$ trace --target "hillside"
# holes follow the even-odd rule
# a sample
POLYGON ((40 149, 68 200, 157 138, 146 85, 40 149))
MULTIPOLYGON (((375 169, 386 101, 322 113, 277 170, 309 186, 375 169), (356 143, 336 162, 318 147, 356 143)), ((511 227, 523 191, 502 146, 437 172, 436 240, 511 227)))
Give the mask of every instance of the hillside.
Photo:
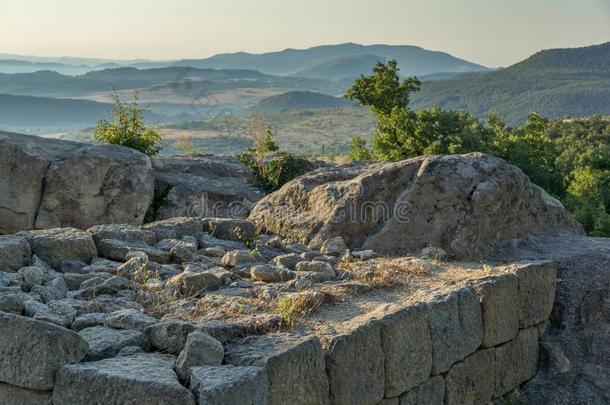
POLYGON ((377 62, 385 62, 387 58, 374 55, 357 55, 333 59, 327 62, 297 72, 296 76, 333 80, 355 79, 365 72, 370 71, 377 62))
POLYGON ((438 106, 446 109, 463 110, 469 111, 480 117, 486 117, 494 110, 511 125, 517 125, 523 122, 530 112, 534 111, 548 117, 560 117, 583 116, 594 114, 610 114, 610 43, 582 48, 548 50, 542 51, 521 62, 507 68, 488 73, 461 75, 453 79, 427 82, 422 85, 421 92, 413 96, 412 101, 415 108, 438 106))
MULTIPOLYGON (((60 99, 42 97, 20 96, 0 94, 0 129, 25 132, 31 132, 40 129, 71 129, 94 126, 98 120, 109 118, 113 106, 110 104, 84 100, 60 99)), ((146 113, 145 118, 149 123, 163 122, 172 122, 170 118, 151 113, 146 113)))
POLYGON ((268 97, 262 100, 250 108, 251 112, 266 113, 287 111, 331 108, 340 107, 350 104, 347 100, 341 98, 313 92, 306 92, 294 91, 268 97))
MULTIPOLYGON (((216 55, 209 58, 196 60, 184 60, 175 62, 175 66, 189 66, 201 68, 210 68, 225 69, 229 68, 254 69, 268 74, 287 75, 297 75, 301 72, 316 68, 328 64, 342 64, 342 59, 360 56, 373 56, 378 60, 391 59, 396 59, 401 67, 402 75, 421 75, 444 72, 484 71, 489 70, 482 66, 455 57, 446 53, 427 50, 414 46, 376 45, 363 45, 351 43, 319 46, 306 49, 287 49, 282 51, 259 54, 254 54, 242 52, 216 55)), ((360 70, 356 76, 370 71, 371 65, 361 66, 365 70, 360 70)), ((326 79, 333 79, 336 74, 336 70, 332 69, 330 75, 320 77, 326 79)))

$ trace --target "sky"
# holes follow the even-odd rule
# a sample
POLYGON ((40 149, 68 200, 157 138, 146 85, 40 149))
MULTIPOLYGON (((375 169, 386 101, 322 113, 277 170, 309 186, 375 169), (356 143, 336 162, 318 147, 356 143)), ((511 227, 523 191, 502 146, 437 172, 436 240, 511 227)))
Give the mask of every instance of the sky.
POLYGON ((256 53, 347 42, 367 44, 379 43, 422 46, 427 49, 444 51, 465 59, 492 67, 510 65, 542 49, 591 45, 610 41, 610 0, 288 0, 0 0, 0 53, 45 56, 72 56, 117 59, 164 59, 203 58, 218 53, 243 51, 256 53))

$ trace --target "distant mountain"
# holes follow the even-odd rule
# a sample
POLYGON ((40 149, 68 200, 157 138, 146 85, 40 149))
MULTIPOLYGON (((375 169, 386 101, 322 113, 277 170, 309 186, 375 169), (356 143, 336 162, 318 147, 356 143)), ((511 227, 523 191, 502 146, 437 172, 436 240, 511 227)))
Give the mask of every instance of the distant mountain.
MULTIPOLYGON (((201 68, 209 68, 226 69, 230 68, 253 69, 269 74, 282 75, 299 75, 299 72, 318 69, 325 70, 324 65, 347 66, 341 60, 345 58, 352 58, 360 56, 367 56, 369 62, 374 59, 382 60, 391 59, 397 59, 403 75, 421 75, 444 72, 488 71, 486 67, 460 59, 443 52, 431 51, 415 46, 371 45, 366 46, 352 43, 336 45, 327 45, 304 49, 287 49, 282 51, 259 54, 253 54, 242 52, 227 54, 219 54, 206 59, 192 60, 183 60, 173 63, 177 66, 189 66, 201 68)), ((373 66, 363 66, 360 58, 359 74, 369 72, 373 66)), ((330 79, 337 76, 337 69, 330 69, 331 75, 319 78, 330 79)))
POLYGON ((268 97, 259 102, 250 108, 251 112, 264 113, 272 113, 286 111, 308 110, 329 108, 342 107, 350 104, 350 102, 344 99, 314 92, 308 92, 294 91, 268 97))
POLYGON ((304 69, 296 73, 295 76, 315 78, 337 81, 347 79, 354 79, 366 72, 370 72, 377 62, 385 62, 387 58, 374 55, 356 55, 332 59, 319 65, 310 68, 304 69))
POLYGON ((486 73, 460 75, 450 80, 429 81, 423 84, 421 91, 412 97, 412 105, 416 108, 439 106, 446 109, 470 111, 480 117, 486 117, 493 111, 497 111, 502 118, 512 125, 517 125, 523 122, 530 112, 537 112, 548 117, 574 117, 595 114, 610 114, 610 43, 580 48, 546 50, 537 53, 523 61, 504 69, 486 73))

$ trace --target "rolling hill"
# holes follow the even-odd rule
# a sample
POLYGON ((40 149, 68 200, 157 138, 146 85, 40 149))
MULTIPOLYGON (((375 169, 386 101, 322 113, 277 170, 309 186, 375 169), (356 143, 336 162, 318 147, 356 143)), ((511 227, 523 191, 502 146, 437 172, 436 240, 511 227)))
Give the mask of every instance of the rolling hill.
MULTIPOLYGON (((233 69, 253 69, 264 73, 278 75, 297 75, 301 72, 312 69, 319 74, 324 71, 323 65, 345 65, 341 60, 362 56, 374 57, 380 60, 395 59, 400 63, 402 75, 422 75, 436 73, 449 72, 488 71, 486 67, 460 59, 446 53, 427 50, 416 46, 372 45, 367 46, 353 43, 319 46, 306 49, 287 49, 282 51, 259 54, 254 54, 242 52, 226 54, 219 54, 205 59, 191 60, 182 60, 174 63, 175 66, 188 66, 202 68, 233 69)), ((361 70, 356 75, 367 73, 371 70, 371 66, 360 65, 361 70)), ((319 77, 331 81, 336 75, 336 69, 330 69, 331 75, 319 77)))
POLYGON ((349 105, 350 102, 341 98, 313 92, 306 92, 295 91, 271 96, 262 100, 250 108, 250 111, 258 113, 272 113, 286 111, 311 110, 316 109, 334 108, 349 105))
POLYGON ((469 111, 482 118, 495 111, 511 125, 518 125, 525 120, 530 112, 537 112, 546 117, 575 117, 596 114, 610 114, 610 43, 580 48, 543 50, 525 60, 504 69, 486 73, 460 75, 452 79, 426 82, 422 85, 421 91, 412 97, 412 106, 417 109, 438 106, 447 109, 469 111))

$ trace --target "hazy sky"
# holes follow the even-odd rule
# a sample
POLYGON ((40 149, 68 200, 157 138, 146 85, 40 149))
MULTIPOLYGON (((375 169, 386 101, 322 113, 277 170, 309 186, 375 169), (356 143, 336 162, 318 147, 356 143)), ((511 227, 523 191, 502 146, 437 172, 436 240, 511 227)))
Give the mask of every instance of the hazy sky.
POLYGON ((0 0, 0 53, 32 54, 43 56, 78 56, 127 59, 140 58, 164 59, 205 57, 216 53, 241 51, 260 52, 345 42, 402 44, 417 45, 428 49, 441 50, 472 61, 491 66, 509 65, 541 49, 578 46, 610 41, 610 0, 246 0, 0 0))

